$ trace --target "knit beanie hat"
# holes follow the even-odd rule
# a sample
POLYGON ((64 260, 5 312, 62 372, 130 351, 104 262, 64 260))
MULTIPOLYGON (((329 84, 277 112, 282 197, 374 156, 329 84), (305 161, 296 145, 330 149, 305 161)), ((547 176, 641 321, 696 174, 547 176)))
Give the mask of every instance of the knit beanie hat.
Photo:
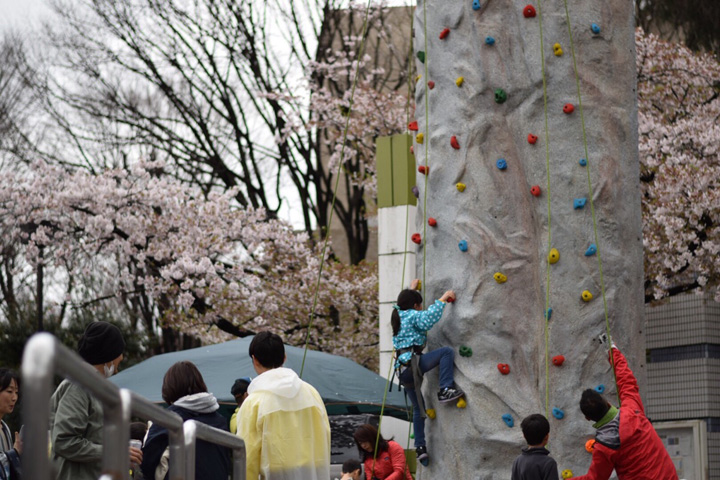
POLYGON ((122 354, 125 348, 125 343, 119 328, 112 324, 102 321, 97 321, 89 324, 78 343, 78 354, 87 362, 92 365, 97 365, 106 363, 112 361, 122 354))

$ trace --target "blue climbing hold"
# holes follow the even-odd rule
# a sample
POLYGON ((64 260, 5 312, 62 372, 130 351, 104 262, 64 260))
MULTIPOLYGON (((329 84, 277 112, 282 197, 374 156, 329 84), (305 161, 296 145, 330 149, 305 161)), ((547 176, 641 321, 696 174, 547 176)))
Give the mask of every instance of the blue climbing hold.
POLYGON ((587 256, 591 256, 596 254, 597 252, 597 248, 595 244, 590 244, 590 245, 587 249, 584 255, 587 256))
POLYGON ((585 158, 581 158, 579 161, 580 166, 581 166, 585 167, 587 164, 587 160, 585 158))
POLYGON ((481 6, 480 1, 478 0, 473 0, 472 6, 473 10, 480 10, 481 6))
POLYGON ((413 186, 411 190, 413 194, 416 198, 419 198, 419 188, 417 186, 413 186))
POLYGON ((573 200, 573 208, 576 209, 583 209, 586 204, 586 198, 578 198, 573 200))
POLYGON ((502 159, 498 159, 496 163, 497 168, 501 170, 505 170, 507 168, 507 164, 506 160, 501 158, 502 159))
POLYGON ((558 408, 553 408, 552 413, 553 416, 557 419, 563 419, 565 414, 563 410, 558 408))
POLYGON ((485 37, 485 41, 486 45, 491 46, 495 44, 495 40, 494 37, 490 36, 485 37))
POLYGON ((605 391, 605 385, 603 384, 599 384, 593 389, 599 394, 603 394, 605 391))
POLYGON ((514 422, 513 417, 509 414, 503 414, 502 417, 503 420, 507 426, 511 428, 514 426, 514 422))
POLYGON ((592 23, 591 25, 591 29, 594 34, 599 34, 600 32, 600 27, 596 23, 592 23))
POLYGON ((460 251, 465 252, 468 250, 468 244, 466 240, 461 240, 458 245, 460 251))
POLYGON ((546 315, 545 317, 548 322, 550 320, 552 316, 553 310, 552 308, 548 308, 546 311, 546 315))

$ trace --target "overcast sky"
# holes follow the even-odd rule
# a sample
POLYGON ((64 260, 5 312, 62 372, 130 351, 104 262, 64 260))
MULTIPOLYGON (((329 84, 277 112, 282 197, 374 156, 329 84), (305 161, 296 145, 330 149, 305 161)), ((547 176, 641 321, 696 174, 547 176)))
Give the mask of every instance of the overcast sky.
POLYGON ((49 12, 44 0, 0 0, 0 30, 4 31, 10 28, 24 30, 39 20, 43 12, 49 12))

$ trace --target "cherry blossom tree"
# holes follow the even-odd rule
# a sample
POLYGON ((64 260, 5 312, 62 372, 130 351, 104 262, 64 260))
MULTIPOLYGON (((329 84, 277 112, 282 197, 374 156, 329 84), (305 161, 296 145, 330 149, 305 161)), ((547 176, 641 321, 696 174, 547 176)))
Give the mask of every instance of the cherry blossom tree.
POLYGON ((157 163, 142 164, 129 170, 107 170, 96 176, 82 170, 73 172, 38 161, 25 172, 4 172, 0 181, 0 226, 3 246, 15 245, 24 260, 15 270, 32 269, 41 263, 58 278, 93 276, 101 281, 102 293, 96 298, 88 298, 83 290, 66 285, 61 292, 57 281, 50 308, 52 313, 75 308, 91 308, 93 304, 111 299, 133 302, 143 295, 152 303, 143 327, 150 335, 162 328, 178 329, 212 343, 266 329, 280 333, 289 344, 304 344, 308 329, 310 347, 349 356, 368 366, 374 366, 377 335, 372 320, 377 316, 377 279, 373 265, 348 266, 328 259, 320 282, 316 315, 311 318, 313 294, 318 278, 319 253, 305 234, 293 231, 286 223, 270 218, 262 208, 235 208, 234 191, 206 196, 201 192, 159 173, 164 166, 157 163))
POLYGON ((720 63, 709 54, 695 54, 682 45, 667 43, 639 29, 636 34, 638 81, 639 125, 644 243, 645 251, 646 301, 695 289, 714 292, 716 301, 720 301, 720 179, 720 63))

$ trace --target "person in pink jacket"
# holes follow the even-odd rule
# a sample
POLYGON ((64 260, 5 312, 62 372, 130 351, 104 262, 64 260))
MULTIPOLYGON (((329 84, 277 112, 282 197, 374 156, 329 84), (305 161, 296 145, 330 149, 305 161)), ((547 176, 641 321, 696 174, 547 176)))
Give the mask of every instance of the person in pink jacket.
MULTIPOLYGON (((580 404, 581 410, 587 419, 594 422, 593 427, 597 429, 591 465, 587 474, 573 480, 607 480, 615 469, 619 480, 677 480, 678 476, 674 465, 661 440, 646 416, 636 380, 623 354, 612 343, 609 361, 614 362, 616 379, 621 405, 619 409, 607 402, 599 393, 592 389, 588 389, 583 392, 580 404)), ((600 340, 605 343, 608 339, 603 335, 600 340)))
POLYGON ((378 432, 377 428, 369 424, 364 424, 357 428, 353 435, 363 461, 366 480, 413 480, 406 462, 404 448, 393 440, 385 440, 378 432))

